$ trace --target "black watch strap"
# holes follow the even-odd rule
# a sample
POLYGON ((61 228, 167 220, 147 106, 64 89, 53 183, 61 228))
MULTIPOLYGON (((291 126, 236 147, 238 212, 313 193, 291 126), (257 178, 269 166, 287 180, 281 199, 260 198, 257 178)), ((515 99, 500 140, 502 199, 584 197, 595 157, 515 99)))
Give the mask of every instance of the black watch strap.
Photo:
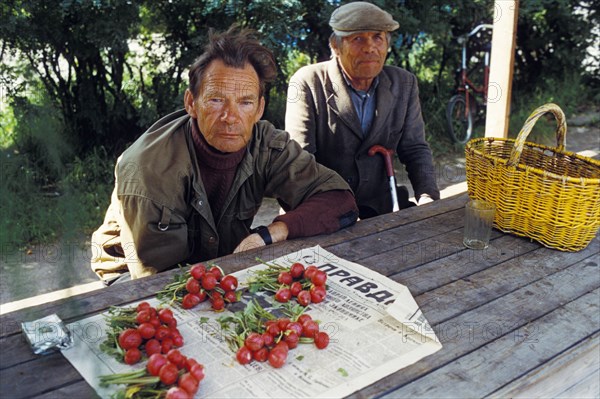
POLYGON ((259 234, 261 238, 262 238, 266 245, 269 245, 273 243, 272 238, 268 229, 266 226, 259 226, 254 229, 253 228, 253 232, 259 234))

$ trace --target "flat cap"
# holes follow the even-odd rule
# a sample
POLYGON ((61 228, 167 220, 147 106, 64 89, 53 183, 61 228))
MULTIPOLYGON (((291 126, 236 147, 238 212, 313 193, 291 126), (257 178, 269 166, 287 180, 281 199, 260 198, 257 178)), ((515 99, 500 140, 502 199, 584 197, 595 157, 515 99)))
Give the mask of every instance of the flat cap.
POLYGON ((357 1, 340 6, 332 13, 329 24, 333 29, 335 34, 342 36, 347 36, 360 31, 382 31, 389 32, 398 29, 399 23, 393 19, 392 15, 373 4, 367 2, 357 1))

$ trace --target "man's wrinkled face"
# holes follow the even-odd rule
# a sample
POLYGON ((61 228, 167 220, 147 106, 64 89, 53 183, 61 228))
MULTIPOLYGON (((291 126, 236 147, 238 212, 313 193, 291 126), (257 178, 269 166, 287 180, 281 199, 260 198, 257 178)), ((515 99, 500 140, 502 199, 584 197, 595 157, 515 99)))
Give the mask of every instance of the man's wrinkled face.
POLYGON ((190 90, 186 90, 184 102, 189 115, 197 120, 199 130, 209 144, 218 150, 224 152, 235 152, 246 146, 250 140, 254 124, 261 119, 264 109, 264 98, 260 97, 259 84, 259 78, 254 68, 250 64, 246 64, 244 68, 236 68, 225 65, 221 60, 214 60, 209 65, 204 74, 198 96, 195 100, 190 90))
POLYGON ((342 38, 341 46, 335 50, 342 67, 345 72, 351 79, 358 80, 367 80, 375 78, 381 71, 384 65, 387 54, 388 46, 388 40, 385 32, 360 32, 342 38))

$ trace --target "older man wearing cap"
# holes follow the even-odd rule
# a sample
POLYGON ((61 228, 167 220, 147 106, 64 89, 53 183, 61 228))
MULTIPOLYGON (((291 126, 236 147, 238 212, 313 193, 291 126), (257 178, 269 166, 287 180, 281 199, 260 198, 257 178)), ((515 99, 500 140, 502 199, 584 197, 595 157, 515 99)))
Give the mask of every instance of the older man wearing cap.
MULTIPOLYGON (((339 7, 332 13, 329 23, 333 30, 329 43, 332 50, 332 60, 303 67, 294 74, 289 83, 285 125, 286 130, 307 150, 315 155, 318 162, 336 171, 349 183, 355 194, 362 219, 393 211, 383 157, 367 155, 373 145, 380 145, 395 152, 406 169, 419 205, 440 198, 436 182, 431 150, 425 138, 416 77, 404 69, 384 64, 390 45, 391 32, 400 26, 391 15, 372 4, 364 2, 354 2, 339 7)), ((404 187, 404 201, 400 208, 408 206, 408 196, 404 187)))

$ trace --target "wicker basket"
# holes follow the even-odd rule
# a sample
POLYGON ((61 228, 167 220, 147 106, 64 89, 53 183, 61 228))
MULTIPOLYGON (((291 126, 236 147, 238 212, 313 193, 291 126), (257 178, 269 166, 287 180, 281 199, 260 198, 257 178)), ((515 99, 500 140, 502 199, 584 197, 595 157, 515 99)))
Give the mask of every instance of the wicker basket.
POLYGON ((473 139, 466 144, 466 171, 469 196, 474 199, 483 199, 495 203, 497 208, 494 224, 501 231, 531 238, 548 247, 566 251, 576 251, 585 248, 595 236, 600 224, 600 161, 565 151, 566 133, 566 120, 562 111, 556 104, 546 104, 535 110, 526 121, 516 140, 490 137, 473 139), (557 148, 551 148, 525 141, 537 120, 546 112, 551 112, 557 120, 557 148))

